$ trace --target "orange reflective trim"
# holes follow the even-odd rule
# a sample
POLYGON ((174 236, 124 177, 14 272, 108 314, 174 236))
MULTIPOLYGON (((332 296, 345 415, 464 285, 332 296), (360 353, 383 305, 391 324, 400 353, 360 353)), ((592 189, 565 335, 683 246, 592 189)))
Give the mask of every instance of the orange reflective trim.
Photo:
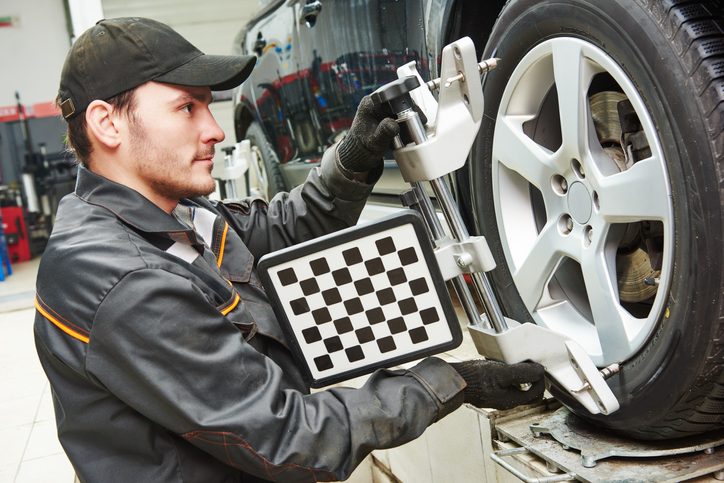
POLYGON ((221 241, 219 257, 218 258, 218 266, 220 267, 222 262, 224 251, 225 246, 225 242, 229 226, 225 221, 225 226, 221 241))
POLYGON ((224 315, 226 315, 235 308, 238 304, 240 300, 240 296, 237 293, 234 301, 231 306, 230 306, 220 312, 224 315))
POLYGON ((35 305, 36 309, 45 317, 58 327, 69 335, 85 343, 89 343, 89 338, 69 328, 50 315, 47 311, 42 308, 36 298, 35 305))

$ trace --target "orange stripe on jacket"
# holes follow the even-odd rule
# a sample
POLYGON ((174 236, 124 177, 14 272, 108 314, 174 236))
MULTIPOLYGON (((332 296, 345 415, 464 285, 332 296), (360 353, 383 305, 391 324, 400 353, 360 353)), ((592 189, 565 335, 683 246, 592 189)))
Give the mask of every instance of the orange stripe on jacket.
POLYGON ((36 309, 45 317, 49 320, 55 325, 69 335, 85 343, 89 343, 89 338, 71 329, 57 320, 57 319, 52 316, 44 309, 40 305, 36 298, 35 305, 36 309))
POLYGON ((222 237, 220 248, 220 251, 217 263, 219 267, 221 266, 224 252, 226 238, 229 226, 225 221, 225 226, 224 231, 222 237))
POLYGON ((230 306, 223 310, 221 310, 222 315, 226 315, 235 308, 238 304, 240 300, 240 296, 237 293, 234 301, 231 306, 230 306))

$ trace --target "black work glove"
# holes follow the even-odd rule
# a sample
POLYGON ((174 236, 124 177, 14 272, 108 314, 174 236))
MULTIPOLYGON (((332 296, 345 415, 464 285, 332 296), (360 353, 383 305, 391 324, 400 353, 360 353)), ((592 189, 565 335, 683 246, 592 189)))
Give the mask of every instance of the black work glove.
POLYGON ((342 167, 349 173, 360 173, 367 172, 379 166, 382 162, 384 154, 392 148, 392 141, 399 132, 400 128, 395 120, 395 116, 388 104, 376 106, 369 96, 365 96, 360 103, 350 130, 338 147, 338 158, 342 167))
POLYGON ((464 393, 465 402, 477 407, 500 409, 511 409, 519 405, 530 404, 541 401, 545 389, 544 376, 545 372, 542 365, 535 363, 521 363, 509 365, 480 359, 450 364, 467 383, 464 393), (518 385, 522 383, 531 383, 532 387, 527 391, 522 391, 518 385))

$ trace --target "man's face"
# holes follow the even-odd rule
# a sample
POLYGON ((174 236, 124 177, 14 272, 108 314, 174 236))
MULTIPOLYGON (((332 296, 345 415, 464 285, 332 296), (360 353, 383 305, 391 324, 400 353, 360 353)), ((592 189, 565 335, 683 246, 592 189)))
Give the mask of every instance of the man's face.
POLYGON ((174 205, 181 198, 207 195, 214 191, 215 184, 210 172, 213 167, 214 145, 224 140, 224 133, 215 121, 208 107, 211 100, 211 90, 207 87, 185 87, 149 82, 137 88, 134 107, 130 121, 129 152, 134 160, 135 176, 143 186, 143 191, 155 202, 159 198, 174 205))

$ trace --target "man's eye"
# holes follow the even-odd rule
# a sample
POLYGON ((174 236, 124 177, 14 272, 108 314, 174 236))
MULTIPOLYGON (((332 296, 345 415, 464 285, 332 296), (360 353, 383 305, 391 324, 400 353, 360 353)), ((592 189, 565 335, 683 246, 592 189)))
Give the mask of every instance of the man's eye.
POLYGON ((188 113, 191 113, 192 108, 192 104, 188 104, 188 105, 182 107, 182 110, 188 113))

